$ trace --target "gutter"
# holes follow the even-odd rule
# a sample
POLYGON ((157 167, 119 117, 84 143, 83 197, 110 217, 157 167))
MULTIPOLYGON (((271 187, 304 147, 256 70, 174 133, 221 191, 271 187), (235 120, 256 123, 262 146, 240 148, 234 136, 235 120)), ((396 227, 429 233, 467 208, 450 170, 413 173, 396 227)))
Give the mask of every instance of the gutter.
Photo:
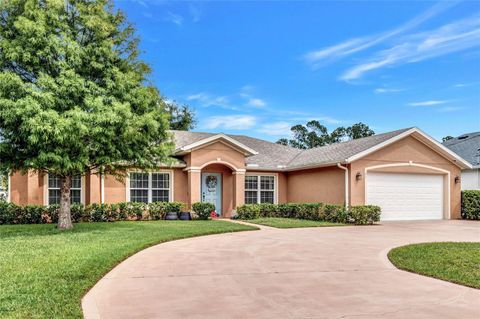
POLYGON ((348 210, 349 204, 349 171, 347 167, 341 165, 341 163, 337 163, 337 167, 344 170, 345 172, 345 206, 348 210))

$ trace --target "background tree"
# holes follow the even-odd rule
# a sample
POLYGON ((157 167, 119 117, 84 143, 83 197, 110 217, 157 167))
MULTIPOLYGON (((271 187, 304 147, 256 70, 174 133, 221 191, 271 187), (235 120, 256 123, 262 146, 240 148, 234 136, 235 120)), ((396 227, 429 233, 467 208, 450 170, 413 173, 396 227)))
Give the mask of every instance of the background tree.
POLYGON ((171 130, 175 130, 188 131, 194 128, 196 124, 195 115, 194 111, 190 109, 187 105, 180 105, 175 101, 166 101, 166 111, 170 114, 169 120, 171 130))
POLYGON ((452 136, 446 136, 442 138, 442 142, 445 142, 449 140, 454 139, 454 137, 452 136))
POLYGON ((55 174, 60 180, 61 195, 58 228, 65 229, 72 227, 70 212, 70 192, 72 177, 90 172, 112 174, 123 177, 128 167, 133 166, 144 169, 153 168, 160 162, 167 161, 171 147, 168 132, 168 115, 165 111, 165 105, 157 89, 148 83, 149 66, 139 59, 138 41, 133 28, 126 20, 122 12, 114 10, 110 0, 10 0, 0 2, 0 168, 22 172, 33 171, 41 173, 55 174))
POLYGON ((305 126, 300 124, 292 126, 291 130, 293 137, 292 139, 283 138, 277 141, 276 143, 302 149, 308 149, 336 143, 346 140, 350 140, 370 136, 375 134, 373 130, 369 128, 366 124, 360 122, 346 128, 344 127, 339 127, 329 133, 327 128, 318 121, 314 120, 307 122, 305 126))

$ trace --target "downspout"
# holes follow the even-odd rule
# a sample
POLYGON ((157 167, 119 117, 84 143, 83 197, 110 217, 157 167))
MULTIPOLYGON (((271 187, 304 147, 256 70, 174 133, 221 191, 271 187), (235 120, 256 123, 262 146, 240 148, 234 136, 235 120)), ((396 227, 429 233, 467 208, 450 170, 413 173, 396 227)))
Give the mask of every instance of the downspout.
POLYGON ((347 210, 349 206, 349 173, 348 168, 343 166, 339 163, 337 163, 337 166, 345 171, 345 206, 347 210))
POLYGON ((105 200, 104 187, 104 175, 103 172, 100 176, 100 186, 101 190, 100 188, 101 198, 101 204, 104 204, 105 200))

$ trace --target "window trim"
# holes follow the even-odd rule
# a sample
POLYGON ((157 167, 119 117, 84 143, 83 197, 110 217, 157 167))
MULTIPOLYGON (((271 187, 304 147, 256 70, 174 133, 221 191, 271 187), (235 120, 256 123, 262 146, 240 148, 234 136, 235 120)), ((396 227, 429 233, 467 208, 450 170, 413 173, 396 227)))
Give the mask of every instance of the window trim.
POLYGON ((131 191, 130 184, 130 173, 148 173, 148 203, 152 203, 152 174, 156 174, 158 173, 163 174, 167 173, 169 176, 169 198, 168 202, 174 201, 174 170, 165 170, 161 170, 149 171, 145 171, 137 170, 129 171, 125 180, 126 188, 126 201, 131 203, 130 189, 131 191))
MULTIPOLYGON (((252 172, 247 172, 244 177, 249 176, 255 176, 259 177, 264 176, 273 176, 274 178, 274 187, 273 191, 274 195, 274 204, 278 204, 278 173, 272 173, 252 172)), ((261 180, 262 179, 258 178, 258 187, 256 191, 257 191, 257 203, 260 203, 261 197, 261 190, 262 192, 261 185, 261 180)), ((244 189, 244 199, 246 191, 250 191, 245 188, 244 189)), ((252 191, 254 190, 249 190, 252 191)))
MULTIPOLYGON (((50 205, 49 200, 49 174, 47 173, 45 174, 44 175, 44 186, 43 184, 44 192, 44 201, 45 205, 50 205)), ((85 176, 81 174, 81 178, 80 197, 80 204, 85 205, 85 176)))

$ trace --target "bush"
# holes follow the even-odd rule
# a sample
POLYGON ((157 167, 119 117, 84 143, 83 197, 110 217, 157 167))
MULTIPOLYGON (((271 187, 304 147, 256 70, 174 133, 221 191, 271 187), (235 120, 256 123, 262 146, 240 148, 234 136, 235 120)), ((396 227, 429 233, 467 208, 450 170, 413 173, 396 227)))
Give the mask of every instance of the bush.
POLYGON ((370 205, 354 206, 347 212, 343 206, 318 203, 287 203, 285 204, 249 204, 243 205, 237 208, 237 218, 242 219, 253 219, 267 217, 296 218, 301 219, 339 223, 372 224, 380 220, 380 207, 370 205))
POLYGON ((210 218, 211 212, 215 211, 215 206, 211 203, 201 202, 197 202, 192 205, 192 209, 195 213, 198 219, 206 220, 210 218))
POLYGON ((327 204, 324 207, 325 221, 336 223, 347 223, 348 221, 348 212, 346 211, 344 206, 327 204))
POLYGON ((16 218, 16 223, 21 224, 37 224, 42 223, 42 217, 44 210, 44 206, 34 205, 28 205, 24 207, 22 207, 18 206, 18 214, 16 218))
POLYGON ((466 190, 462 192, 461 207, 461 217, 464 219, 476 220, 480 220, 480 190, 466 190))
POLYGON ((17 216, 18 216, 18 210, 19 206, 3 201, 1 201, 0 204, 0 224, 14 224, 17 216))
POLYGON ((167 212, 172 212, 179 213, 182 209, 184 206, 184 204, 180 202, 155 202, 148 205, 149 214, 149 218, 155 220, 159 220, 164 219, 167 212))
POLYGON ((371 225, 380 220, 381 209, 379 206, 371 205, 359 205, 357 206, 352 206, 348 212, 348 222, 352 223, 356 225, 371 225))

